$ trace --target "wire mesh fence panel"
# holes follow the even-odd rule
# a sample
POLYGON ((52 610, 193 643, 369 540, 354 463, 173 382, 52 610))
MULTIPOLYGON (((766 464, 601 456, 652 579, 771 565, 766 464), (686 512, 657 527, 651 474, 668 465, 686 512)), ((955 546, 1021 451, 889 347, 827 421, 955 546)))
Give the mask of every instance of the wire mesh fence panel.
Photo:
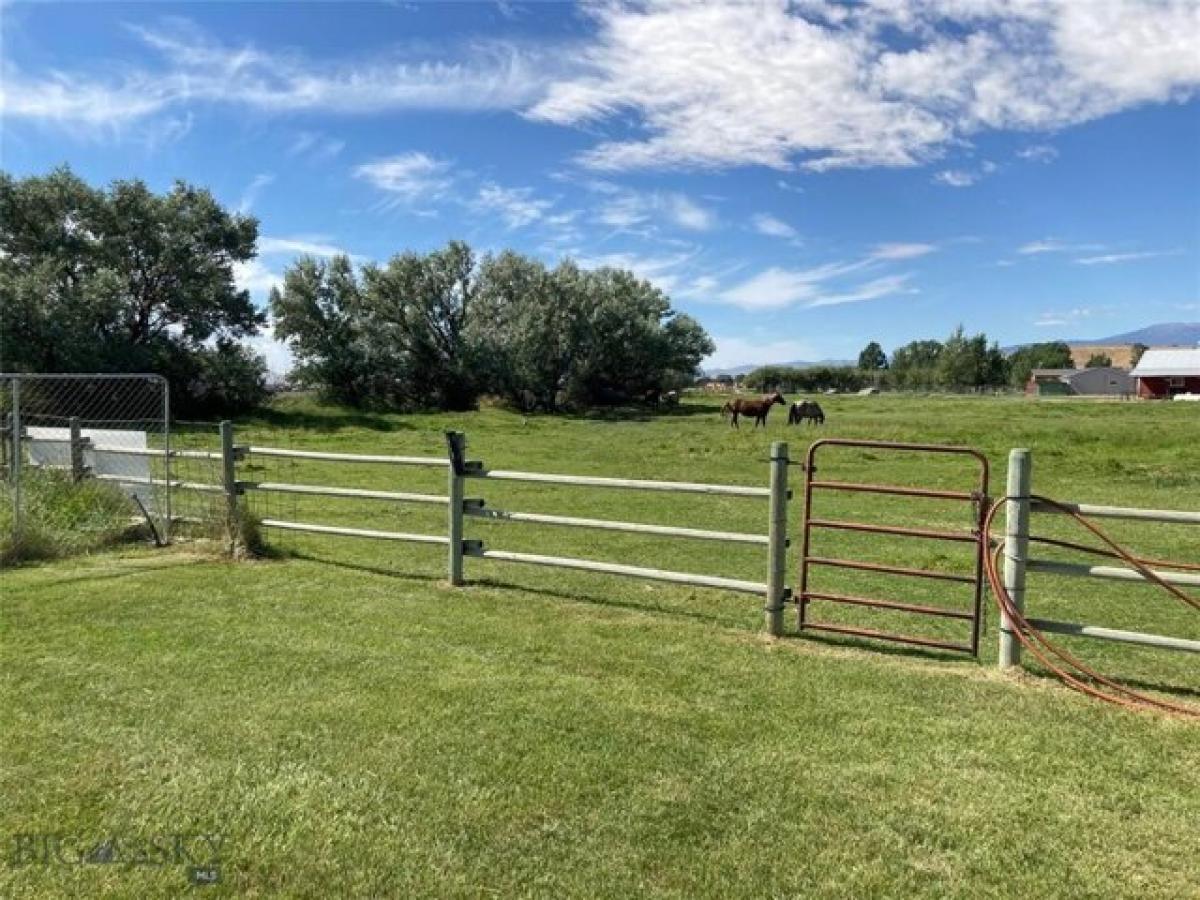
POLYGON ((54 556, 86 551, 128 539, 150 538, 165 544, 171 534, 174 468, 169 422, 169 395, 166 380, 156 375, 96 375, 0 374, 0 422, 3 474, 0 502, 0 558, 7 560, 23 556, 54 556))
POLYGON ((172 485, 171 490, 172 533, 177 537, 195 536, 216 537, 224 527, 227 508, 222 483, 222 469, 220 424, 216 422, 174 420, 169 423, 170 429, 172 485))

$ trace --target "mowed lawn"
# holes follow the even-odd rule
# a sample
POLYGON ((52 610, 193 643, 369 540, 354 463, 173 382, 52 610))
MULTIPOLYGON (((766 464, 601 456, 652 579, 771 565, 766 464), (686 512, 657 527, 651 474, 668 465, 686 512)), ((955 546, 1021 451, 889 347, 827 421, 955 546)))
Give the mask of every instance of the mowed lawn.
MULTIPOLYGON (((272 533, 273 558, 229 563, 200 541, 163 550, 128 549, 3 572, 0 630, 0 834, 5 844, 0 896, 427 896, 1200 897, 1200 725, 1158 715, 1129 713, 1085 699, 1035 670, 1005 677, 995 670, 996 612, 989 608, 981 659, 795 633, 775 642, 761 635, 761 601, 749 596, 468 558, 466 588, 446 585, 444 548, 272 533), (220 884, 190 889, 184 865, 71 865, 22 857, 20 835, 61 834, 67 847, 180 832, 221 834, 220 884)), ((368 453, 443 454, 446 428, 468 433, 470 455, 494 468, 765 485, 770 441, 788 440, 797 459, 817 432, 788 427, 777 409, 767 430, 729 430, 711 399, 693 398, 671 414, 528 418, 492 408, 464 415, 374 416, 291 398, 238 427, 238 443, 368 453)), ((1200 509, 1200 410, 1193 405, 876 396, 827 399, 825 436, 954 443, 981 448, 992 462, 992 495, 1002 493, 1008 448, 1032 448, 1037 492, 1080 502, 1200 509)), ((766 501, 470 481, 467 492, 498 508, 765 533, 766 501)), ((764 548, 469 520, 466 533, 493 548, 579 556, 763 581, 764 548)), ((1200 639, 1200 617, 1151 587, 1030 576, 1030 613, 1200 639)), ((444 534, 443 508, 253 495, 253 512, 277 518, 444 534)), ((283 461, 250 456, 239 478, 443 492, 444 471, 283 461)), ((1075 640, 1067 645, 1106 671, 1200 705, 1198 657, 1075 640)), ((908 460, 878 451, 829 451, 821 477, 970 488, 971 468, 956 460, 908 460)), ((822 494, 820 515, 936 527, 969 527, 969 510, 951 503, 822 494)), ((954 571, 969 569, 969 553, 955 545, 824 532, 820 552, 954 571)), ((967 589, 850 574, 822 582, 830 589, 965 607, 967 589)), ((1142 554, 1200 562, 1197 528, 1109 523, 1104 526, 1142 554)), ((965 624, 814 607, 824 619, 964 639, 965 624)), ((1082 537, 1068 522, 1036 517, 1039 533, 1082 537)), ((801 470, 793 467, 792 531, 799 522, 801 470)), ((183 477, 216 477, 200 464, 183 477)))

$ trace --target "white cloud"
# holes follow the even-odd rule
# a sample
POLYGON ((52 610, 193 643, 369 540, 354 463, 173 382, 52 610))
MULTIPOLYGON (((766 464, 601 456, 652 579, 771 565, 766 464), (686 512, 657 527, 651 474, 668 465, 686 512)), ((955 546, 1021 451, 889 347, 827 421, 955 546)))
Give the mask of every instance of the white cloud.
POLYGON ((979 175, 973 172, 962 170, 943 170, 938 172, 933 176, 933 180, 938 183, 953 187, 967 187, 976 183, 979 179, 979 175))
POLYGON ((340 247, 329 243, 324 238, 296 237, 267 237, 258 238, 257 248, 260 255, 307 255, 324 258, 340 255, 344 255, 355 261, 362 261, 364 257, 351 253, 340 247))
POLYGON ((263 173, 255 176, 244 191, 239 201, 238 212, 244 215, 250 212, 259 195, 264 188, 274 182, 276 176, 272 173, 263 173))
MULTIPOLYGON (((414 54, 339 61, 311 60, 291 51, 271 52, 248 43, 222 44, 189 21, 176 18, 156 27, 130 26, 130 32, 159 54, 159 66, 138 68, 123 66, 114 74, 99 75, 80 71, 33 75, 8 67, 0 103, 3 115, 109 131, 182 104, 221 103, 270 112, 322 111, 339 114, 359 114, 410 109, 486 110, 523 108, 542 95, 544 81, 559 68, 558 56, 498 42, 476 41, 456 59, 417 58, 414 54)), ((325 144, 325 152, 335 156, 334 144, 325 144)))
POLYGON ((273 325, 267 324, 258 334, 243 340, 243 344, 264 356, 271 379, 278 382, 290 371, 294 364, 294 358, 287 344, 276 339, 274 334, 273 325))
POLYGON ((1098 316, 1111 314, 1114 308, 1110 306, 1103 306, 1099 307, 1077 307, 1062 311, 1050 311, 1044 312, 1034 321, 1034 325, 1040 327, 1052 327, 1073 324, 1098 316))
POLYGON ((129 29, 158 55, 147 63, 30 72, 6 65, 0 110, 7 121, 25 119, 107 134, 181 106, 226 105, 264 113, 317 112, 350 115, 410 110, 513 110, 542 121, 601 129, 612 122, 621 132, 584 152, 583 162, 599 169, 758 166, 819 171, 847 166, 910 166, 932 162, 980 133, 994 130, 1051 131, 1145 104, 1185 101, 1200 87, 1200 5, 1193 0, 894 0, 848 4, 826 0, 712 3, 666 0, 654 4, 608 3, 586 7, 596 31, 569 43, 535 45, 481 38, 435 52, 415 41, 367 58, 315 59, 295 50, 266 48, 244 41, 223 43, 184 19, 129 29))
POLYGON ((815 297, 806 304, 810 307, 816 307, 846 304, 874 300, 896 295, 917 293, 917 289, 909 287, 910 273, 880 277, 842 293, 830 293, 815 297))
POLYGON ((1075 263, 1083 265, 1106 265, 1171 255, 1175 255, 1175 251, 1146 251, 1142 252, 1113 253, 1074 259, 1075 263))
POLYGON ((876 262, 872 257, 852 262, 837 262, 800 270, 771 267, 720 293, 715 299, 749 310, 778 309, 798 304, 810 307, 833 305, 877 298, 900 292, 910 275, 886 276, 859 286, 837 291, 825 290, 825 283, 871 266, 876 262))
POLYGON ((1047 163, 1051 162, 1057 158, 1059 154, 1057 149, 1054 146, 1046 144, 1036 144, 1023 148, 1017 152, 1017 156, 1022 159, 1029 161, 1047 163))
POLYGON ((871 256, 876 259, 887 260, 896 260, 916 258, 936 251, 936 245, 925 243, 883 243, 875 246, 871 252, 871 256))
POLYGON ((235 283, 239 289, 248 291, 258 301, 264 300, 272 288, 283 286, 283 279, 282 275, 267 268, 265 264, 258 259, 253 259, 246 262, 234 263, 233 270, 235 283))
POLYGON ((434 158, 424 153, 415 151, 383 158, 359 165, 354 170, 355 176, 367 181, 380 190, 393 195, 395 201, 408 204, 437 200, 446 194, 454 180, 450 162, 434 158))
POLYGON ((797 230, 787 223, 767 213, 761 213, 755 215, 752 219, 753 228, 760 233, 767 236, 785 239, 795 239, 799 236, 797 230))
POLYGON ((289 156, 304 158, 311 162, 326 162, 338 156, 346 146, 345 141, 330 137, 320 132, 302 131, 294 138, 287 151, 289 156))
POLYGON ((812 344, 805 341, 792 339, 770 339, 766 337, 749 337, 718 335, 713 337, 716 348, 713 354, 705 360, 703 365, 707 369, 730 368, 749 364, 766 365, 817 359, 819 355, 812 344))
POLYGON ((602 224, 620 231, 647 233, 657 230, 659 221, 665 220, 678 227, 692 231, 709 231, 718 223, 716 213, 683 194, 675 192, 639 192, 603 181, 588 181, 583 186, 606 197, 597 212, 596 219, 602 224))
POLYGON ((663 196, 662 202, 669 217, 679 226, 688 230, 697 231, 709 231, 716 225, 716 215, 710 210, 702 207, 682 194, 668 194, 663 196))
POLYGON ((1200 6, 1191 0, 1047 0, 1043 2, 994 2, 990 0, 900 0, 850 5, 808 0, 802 4, 768 3, 713 4, 668 2, 646 5, 604 4, 592 8, 600 35, 581 56, 584 71, 556 81, 528 115, 564 125, 592 125, 634 114, 646 136, 603 141, 582 155, 583 162, 598 169, 693 166, 716 167, 756 164, 786 169, 797 163, 814 170, 848 166, 907 166, 928 162, 969 136, 992 129, 1049 130, 1083 122, 1144 103, 1178 101, 1193 95, 1200 83, 1200 53, 1196 53, 1200 6))
POLYGON ((538 221, 554 206, 553 201, 537 198, 531 188, 505 188, 493 183, 485 183, 478 192, 474 204, 478 209, 498 213, 504 220, 509 229, 520 228, 538 221))
POLYGON ((1024 255, 1038 255, 1050 253, 1083 252, 1103 249, 1103 245, 1095 244, 1070 244, 1054 238, 1045 239, 1032 241, 1018 247, 1016 253, 1024 255))
POLYGON ((665 256, 642 256, 638 254, 625 252, 615 252, 592 255, 583 255, 575 254, 578 265, 585 269, 608 267, 630 270, 638 277, 650 282, 664 292, 669 294, 682 284, 680 269, 693 258, 690 254, 684 253, 665 256))

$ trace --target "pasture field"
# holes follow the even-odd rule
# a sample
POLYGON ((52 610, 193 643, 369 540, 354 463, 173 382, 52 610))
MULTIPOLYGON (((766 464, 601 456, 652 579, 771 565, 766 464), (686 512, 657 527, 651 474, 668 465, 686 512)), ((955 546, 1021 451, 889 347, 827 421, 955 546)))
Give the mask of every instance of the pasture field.
MULTIPOLYGON (((811 635, 765 639, 757 597, 467 558, 467 587, 445 584, 445 548, 273 533, 271 557, 230 563, 200 541, 160 551, 132 547, 4 571, 0 647, 2 897, 176 897, 189 890, 184 865, 40 863, 21 855, 21 835, 60 833, 71 848, 100 839, 211 832, 221 836, 220 883, 194 891, 213 896, 1200 897, 1200 726, 1158 715, 1126 712, 1083 698, 1035 670, 1005 677, 995 669, 997 615, 990 599, 981 660, 811 635)), ((357 413, 290 396, 237 428, 237 443, 362 453, 443 454, 445 429, 465 430, 471 455, 493 468, 766 485, 769 442, 788 439, 795 460, 816 435, 974 445, 992 461, 992 495, 1002 494, 1008 449, 1031 447, 1036 492, 1079 502, 1200 509, 1200 412, 1194 405, 886 396, 821 398, 829 420, 823 431, 785 427, 786 410, 774 410, 767 430, 728 429, 711 398, 689 398, 673 412, 530 418, 490 407, 471 414, 407 415, 357 413)), ((765 548, 467 519, 465 532, 490 546, 765 580, 765 548)), ((766 501, 469 481, 466 492, 498 508, 766 533, 766 501)), ((1030 575, 1029 613, 1200 639, 1200 617, 1151 587, 1030 575)), ((444 508, 254 494, 250 507, 260 516, 445 534, 444 508)), ((241 479, 444 492, 444 471, 251 458, 238 468, 241 479)), ((1066 643, 1102 670, 1200 704, 1200 664, 1195 656, 1090 642, 1066 643)), ((970 488, 970 470, 956 460, 910 461, 880 452, 831 452, 821 477, 970 488)), ((961 572, 968 554, 952 545, 828 532, 817 535, 823 552, 961 572)), ((824 515, 937 527, 968 527, 963 505, 833 494, 819 497, 824 515)), ((1101 523, 1143 555, 1200 560, 1196 527, 1101 523)), ((967 591, 868 575, 830 579, 830 589, 963 606, 967 591)), ((963 638, 966 626, 833 610, 828 618, 963 638)), ((1079 539, 1071 523, 1038 515, 1034 531, 1079 539)))

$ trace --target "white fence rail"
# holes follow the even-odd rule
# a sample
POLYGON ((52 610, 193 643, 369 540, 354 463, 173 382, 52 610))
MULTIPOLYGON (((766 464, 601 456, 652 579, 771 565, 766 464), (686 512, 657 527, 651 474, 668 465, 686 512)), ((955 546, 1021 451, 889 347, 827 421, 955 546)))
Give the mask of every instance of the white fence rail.
MULTIPOLYGON (((1061 508, 1031 499, 1032 462, 1029 450, 1015 449, 1010 452, 1007 489, 1004 581, 1015 607, 1023 614, 1028 599, 1026 572, 1036 572, 1071 577, 1149 583, 1149 579, 1137 570, 1120 566, 1094 565, 1030 558, 1030 512, 1062 514, 1077 513, 1085 517, 1119 519, 1181 525, 1200 525, 1200 512, 1066 503, 1061 508)), ((1146 646, 1158 649, 1200 653, 1200 641, 1177 637, 1109 628, 1097 624, 1068 622, 1042 618, 1025 617, 1030 626, 1045 632, 1146 646)), ((1012 622, 1003 616, 1000 629, 999 663, 1004 668, 1020 664, 1020 647, 1012 622)), ((1200 574, 1150 570, 1167 584, 1200 588, 1200 574)))
POLYGON ((784 605, 790 590, 785 586, 787 541, 786 510, 790 493, 787 486, 788 460, 786 443, 777 443, 772 447, 767 486, 755 486, 637 479, 486 469, 482 463, 466 460, 466 439, 460 432, 447 433, 448 457, 357 454, 233 445, 232 426, 223 422, 222 431, 230 518, 236 517, 240 495, 249 492, 295 494, 333 498, 445 505, 448 511, 445 535, 383 531, 267 517, 258 523, 266 529, 447 546, 447 575, 452 584, 464 584, 466 558, 569 569, 748 593, 764 597, 766 626, 773 635, 781 634, 784 605), (484 499, 464 497, 467 481, 511 481, 594 489, 619 489, 765 499, 771 501, 765 534, 757 534, 487 508, 484 499), (464 534, 467 519, 621 532, 767 547, 766 579, 762 582, 585 559, 525 553, 491 548, 464 534), (238 480, 231 471, 244 456, 336 462, 447 468, 447 493, 443 495, 282 482, 238 480))

